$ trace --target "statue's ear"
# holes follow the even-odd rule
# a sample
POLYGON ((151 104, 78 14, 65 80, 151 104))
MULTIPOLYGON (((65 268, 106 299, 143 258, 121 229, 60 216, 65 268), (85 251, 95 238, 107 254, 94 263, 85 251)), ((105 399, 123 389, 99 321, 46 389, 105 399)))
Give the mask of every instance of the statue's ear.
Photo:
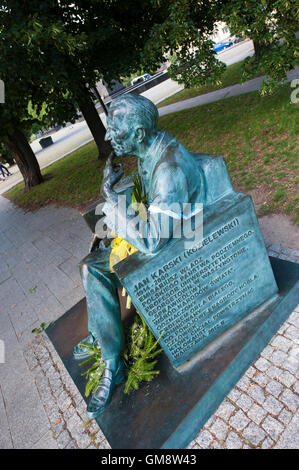
POLYGON ((145 129, 141 127, 140 127, 136 129, 136 136, 138 143, 144 142, 143 141, 145 138, 146 132, 145 134, 145 129))

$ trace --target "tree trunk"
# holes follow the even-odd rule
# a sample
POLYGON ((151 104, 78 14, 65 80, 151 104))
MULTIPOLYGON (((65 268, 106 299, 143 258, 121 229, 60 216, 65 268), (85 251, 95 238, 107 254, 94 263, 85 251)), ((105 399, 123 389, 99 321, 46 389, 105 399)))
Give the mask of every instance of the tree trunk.
POLYGON ((79 102, 80 109, 93 136, 97 146, 99 154, 99 158, 107 158, 111 152, 112 148, 109 142, 104 142, 104 137, 106 133, 106 129, 102 122, 100 117, 90 96, 86 94, 83 99, 79 102))
POLYGON ((42 177, 39 165, 35 155, 31 148, 30 144, 24 134, 16 128, 12 134, 8 135, 6 144, 12 156, 15 160, 21 172, 24 179, 25 188, 29 189, 43 182, 43 177, 42 177))
POLYGON ((255 53, 255 55, 258 59, 259 58, 263 55, 264 51, 270 46, 266 43, 262 42, 262 43, 255 40, 253 40, 254 47, 255 53))

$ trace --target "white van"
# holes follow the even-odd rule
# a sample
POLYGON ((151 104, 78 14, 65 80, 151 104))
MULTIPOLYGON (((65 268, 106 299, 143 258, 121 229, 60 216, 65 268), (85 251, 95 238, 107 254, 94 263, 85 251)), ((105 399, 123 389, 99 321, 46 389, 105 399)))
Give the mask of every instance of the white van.
POLYGON ((151 79, 151 75, 147 73, 141 76, 135 77, 135 78, 131 80, 131 85, 135 85, 139 83, 141 83, 149 79, 150 77, 151 79))

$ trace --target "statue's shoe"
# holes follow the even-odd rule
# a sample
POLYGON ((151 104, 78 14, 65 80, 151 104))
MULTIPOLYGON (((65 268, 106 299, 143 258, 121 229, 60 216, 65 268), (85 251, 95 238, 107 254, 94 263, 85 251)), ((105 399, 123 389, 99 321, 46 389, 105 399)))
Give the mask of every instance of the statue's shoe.
POLYGON ((113 391, 116 385, 120 384, 126 377, 126 373, 124 365, 121 362, 116 372, 112 371, 106 367, 100 381, 99 385, 96 390, 92 396, 87 408, 86 414, 88 418, 95 418, 105 411, 109 404, 110 404, 113 391))
POLYGON ((87 336, 87 337, 83 339, 80 343, 73 348, 73 355, 74 359, 79 360, 83 360, 88 358, 91 357, 90 351, 83 345, 80 344, 83 343, 87 343, 92 345, 97 346, 97 341, 91 333, 87 336))

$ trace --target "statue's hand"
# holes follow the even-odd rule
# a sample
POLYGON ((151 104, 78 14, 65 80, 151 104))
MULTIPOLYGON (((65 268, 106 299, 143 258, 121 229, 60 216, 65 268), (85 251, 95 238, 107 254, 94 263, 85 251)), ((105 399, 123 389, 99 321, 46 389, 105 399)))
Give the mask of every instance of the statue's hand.
POLYGON ((107 237, 103 238, 104 239, 99 238, 96 234, 93 234, 93 237, 89 247, 89 253, 99 249, 100 247, 101 246, 106 248, 110 246, 111 242, 111 239, 107 237))
POLYGON ((109 194, 113 187, 122 177, 124 173, 123 165, 121 163, 117 164, 113 164, 113 159, 115 156, 113 152, 112 151, 108 158, 105 166, 103 174, 103 178, 101 188, 101 194, 107 199, 109 196, 109 194))

